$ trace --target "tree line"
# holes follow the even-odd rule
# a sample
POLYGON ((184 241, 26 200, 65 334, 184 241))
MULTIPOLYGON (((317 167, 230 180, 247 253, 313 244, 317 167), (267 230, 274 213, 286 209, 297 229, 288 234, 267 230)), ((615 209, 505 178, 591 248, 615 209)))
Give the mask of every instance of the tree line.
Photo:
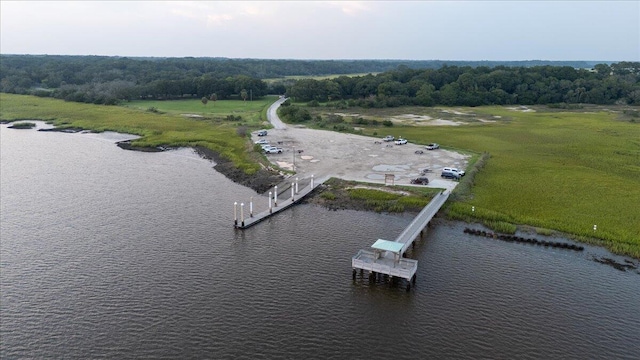
POLYGON ((363 106, 436 105, 477 105, 488 104, 578 102, 609 103, 623 100, 637 104, 637 63, 599 64, 581 61, 566 62, 526 61, 505 62, 487 61, 468 61, 448 62, 436 60, 420 61, 385 60, 277 60, 210 58, 138 58, 94 56, 12 55, 0 55, 0 92, 48 96, 72 101, 105 104, 114 104, 122 100, 141 99, 212 98, 222 99, 237 98, 258 98, 268 94, 287 94, 301 101, 349 100, 363 106), (283 80, 266 82, 265 79, 294 75, 354 74, 352 73, 377 73, 381 74, 355 77, 344 76, 330 80, 283 80), (594 67, 597 71, 593 72, 583 69, 594 67))
POLYGON ((319 80, 309 79, 299 80, 287 88, 287 93, 293 100, 313 103, 341 100, 345 106, 380 107, 393 107, 407 105, 430 106, 436 105, 457 106, 501 105, 516 104, 524 105, 569 103, 614 104, 618 103, 636 105, 640 105, 640 62, 621 62, 610 64, 598 64, 592 69, 577 69, 569 66, 497 67, 444 66, 438 69, 412 69, 404 66, 380 74, 355 77, 342 76, 334 79, 319 80))

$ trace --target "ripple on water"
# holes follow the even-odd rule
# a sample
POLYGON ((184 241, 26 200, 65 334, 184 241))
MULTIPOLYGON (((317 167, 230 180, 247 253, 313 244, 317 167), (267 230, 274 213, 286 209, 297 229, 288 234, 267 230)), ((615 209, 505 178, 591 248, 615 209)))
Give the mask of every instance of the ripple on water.
POLYGON ((395 238, 412 218, 354 211, 331 211, 312 205, 299 205, 243 232, 232 229, 232 203, 258 195, 213 171, 211 163, 172 153, 144 154, 121 150, 109 142, 90 140, 97 135, 46 133, 31 131, 10 132, 2 126, 1 249, 1 358, 278 358, 417 358, 564 358, 632 358, 638 354, 637 328, 640 287, 637 274, 621 272, 590 260, 588 250, 582 253, 503 242, 464 234, 462 226, 440 221, 408 255, 419 260, 416 286, 408 293, 400 286, 351 278, 350 257, 379 238, 395 238))

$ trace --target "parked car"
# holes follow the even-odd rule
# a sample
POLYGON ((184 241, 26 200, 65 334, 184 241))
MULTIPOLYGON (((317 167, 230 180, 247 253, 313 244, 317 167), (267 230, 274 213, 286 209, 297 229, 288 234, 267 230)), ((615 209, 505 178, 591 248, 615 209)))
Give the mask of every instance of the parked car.
POLYGON ((457 169, 457 168, 446 167, 441 171, 446 172, 451 172, 456 173, 460 176, 464 176, 465 175, 465 171, 457 169))
POLYGON ((408 143, 408 141, 406 139, 400 138, 394 142, 396 143, 394 144, 399 145, 403 145, 408 143))
POLYGON ((260 144, 262 145, 269 144, 269 141, 263 138, 264 139, 260 139, 256 141, 255 140, 255 144, 260 144))
POLYGON ((444 178, 459 180, 460 179, 460 175, 458 173, 450 172, 443 171, 441 174, 441 177, 444 178))
POLYGON ((435 143, 431 143, 427 145, 424 147, 428 150, 434 150, 439 148, 439 144, 435 143))
POLYGON ((281 148, 275 147, 271 147, 267 149, 266 148, 265 153, 269 154, 282 153, 283 151, 283 149, 281 148))
POLYGON ((429 181, 427 177, 419 177, 415 179, 413 179, 411 180, 411 184, 428 185, 429 181))
POLYGON ((386 136, 385 136, 382 140, 386 142, 390 142, 395 140, 394 136, 388 135, 386 136))
POLYGON ((257 132, 257 136, 266 136, 268 134, 267 130, 261 130, 257 132))
POLYGON ((265 144, 261 146, 262 148, 262 149, 266 151, 268 149, 273 147, 274 146, 267 144, 265 144))

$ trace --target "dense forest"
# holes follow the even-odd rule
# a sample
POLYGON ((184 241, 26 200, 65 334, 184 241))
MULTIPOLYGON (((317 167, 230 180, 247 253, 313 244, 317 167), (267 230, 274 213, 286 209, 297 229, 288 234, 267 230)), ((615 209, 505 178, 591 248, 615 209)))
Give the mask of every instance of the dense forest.
POLYGON ((202 98, 228 99, 233 97, 258 98, 267 94, 286 94, 299 101, 322 101, 343 100, 355 105, 373 107, 387 107, 405 105, 457 105, 571 103, 580 102, 602 104, 620 103, 640 104, 640 90, 638 86, 640 64, 625 62, 617 63, 525 61, 504 62, 488 61, 436 61, 364 60, 280 60, 205 58, 140 58, 87 56, 13 55, 0 55, 0 91, 4 92, 60 98, 69 101, 112 104, 125 100, 151 98, 155 99, 202 98), (367 73, 371 75, 353 77, 345 76, 324 80, 301 80, 263 81, 269 79, 295 75, 303 76, 367 73))
POLYGON ((438 69, 412 69, 402 66, 394 70, 374 75, 355 77, 342 76, 334 79, 319 80, 307 79, 297 81, 288 88, 287 94, 296 101, 321 102, 333 100, 348 100, 348 106, 377 107, 392 107, 406 105, 431 106, 435 105, 466 106, 520 104, 524 105, 569 103, 616 104, 640 105, 640 63, 622 62, 609 65, 605 64, 598 64, 592 69, 577 69, 568 66, 498 67, 472 67, 444 66, 438 69))

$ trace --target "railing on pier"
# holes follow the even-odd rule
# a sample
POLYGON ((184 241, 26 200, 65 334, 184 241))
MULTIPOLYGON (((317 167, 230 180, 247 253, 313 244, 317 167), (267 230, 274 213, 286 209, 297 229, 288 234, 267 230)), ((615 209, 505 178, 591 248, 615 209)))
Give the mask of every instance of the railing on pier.
POLYGON ((390 242, 380 239, 371 247, 376 251, 364 250, 360 250, 356 255, 352 257, 352 266, 354 273, 354 279, 356 269, 367 270, 373 274, 378 273, 403 278, 408 280, 415 279, 415 275, 417 270, 418 261, 401 257, 432 219, 449 197, 449 193, 441 192, 430 201, 396 239, 395 242, 403 245, 399 250, 397 246, 387 246, 390 242))
POLYGON ((234 226, 238 229, 245 229, 258 223, 268 218, 273 215, 286 209, 299 202, 316 188, 325 182, 328 178, 315 179, 312 174, 309 185, 302 189, 298 189, 298 179, 291 183, 290 187, 278 192, 278 187, 276 186, 273 192, 269 192, 269 208, 262 212, 253 215, 253 203, 250 204, 250 216, 245 218, 244 211, 244 203, 240 204, 240 214, 238 214, 238 204, 234 202, 234 226), (287 198, 281 198, 278 202, 278 195, 290 192, 291 196, 287 198))
POLYGON ((395 240, 396 241, 404 244, 402 249, 400 255, 404 254, 413 241, 431 220, 439 210, 449 197, 449 193, 441 192, 433 198, 421 211, 414 219, 395 240))

